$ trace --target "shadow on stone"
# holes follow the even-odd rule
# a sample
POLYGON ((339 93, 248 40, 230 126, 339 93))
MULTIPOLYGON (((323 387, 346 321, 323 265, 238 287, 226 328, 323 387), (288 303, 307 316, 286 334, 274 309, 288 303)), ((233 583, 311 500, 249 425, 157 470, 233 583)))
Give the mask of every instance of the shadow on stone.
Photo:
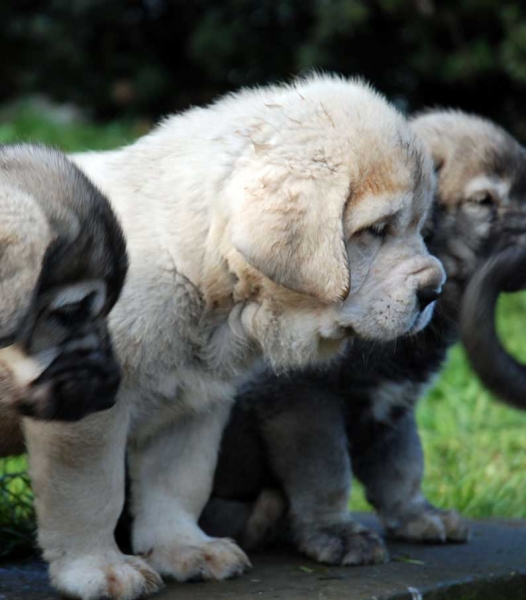
MULTIPOLYGON (((390 542, 391 562, 384 565, 361 567, 329 567, 320 565, 292 553, 281 551, 251 555, 255 568, 241 579, 219 583, 171 584, 155 597, 160 600, 251 600, 257 598, 272 600, 526 600, 526 521, 485 521, 472 522, 473 538, 467 545, 416 545, 390 542)), ((57 600, 48 584, 45 567, 39 562, 0 565, 0 600, 57 600)), ((378 529, 375 519, 369 515, 361 515, 359 520, 378 529)))

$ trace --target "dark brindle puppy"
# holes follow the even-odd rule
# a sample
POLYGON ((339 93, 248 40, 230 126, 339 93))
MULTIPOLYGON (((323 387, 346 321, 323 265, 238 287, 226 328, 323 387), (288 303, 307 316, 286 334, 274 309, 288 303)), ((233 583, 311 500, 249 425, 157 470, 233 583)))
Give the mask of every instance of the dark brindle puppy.
MULTIPOLYGON (((458 112, 431 112, 413 119, 413 127, 423 139, 434 159, 438 175, 435 207, 426 227, 429 248, 443 263, 449 276, 429 327, 416 335, 383 345, 357 341, 350 343, 344 356, 324 371, 310 370, 280 378, 264 373, 241 390, 224 437, 212 498, 202 517, 204 527, 215 534, 234 536, 250 547, 265 540, 284 508, 280 529, 286 524, 298 549, 318 561, 333 564, 359 564, 381 562, 388 557, 381 538, 354 523, 347 509, 352 472, 364 483, 369 501, 375 507, 389 535, 413 541, 465 542, 469 532, 457 513, 433 507, 422 494, 423 456, 414 413, 416 403, 439 372, 450 346, 457 341, 460 304, 463 292, 481 261, 499 242, 502 231, 500 225, 510 211, 521 210, 526 194, 526 152, 510 135, 488 121, 458 112)), ((433 299, 422 298, 423 304, 433 299)))
POLYGON ((21 427, 22 415, 45 420, 73 421, 113 405, 120 377, 120 370, 114 356, 107 327, 107 316, 119 296, 127 270, 127 257, 122 231, 106 199, 62 153, 42 146, 23 144, 0 147, 0 457, 24 451, 21 427))

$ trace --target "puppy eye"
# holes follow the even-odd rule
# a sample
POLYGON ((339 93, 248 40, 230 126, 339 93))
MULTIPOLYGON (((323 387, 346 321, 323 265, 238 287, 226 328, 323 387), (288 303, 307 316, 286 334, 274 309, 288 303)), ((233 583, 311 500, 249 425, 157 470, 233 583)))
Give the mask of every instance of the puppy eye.
POLYGON ((384 239, 387 234, 387 223, 378 223, 362 230, 362 231, 367 233, 377 238, 384 239))
POLYGON ((469 198, 470 201, 482 206, 491 206, 495 204, 495 199, 492 194, 486 191, 482 191, 476 194, 475 194, 469 198))
POLYGON ((73 303, 60 306, 50 313, 51 318, 62 326, 70 329, 80 324, 85 322, 91 318, 91 312, 92 295, 90 295, 78 302, 73 303))

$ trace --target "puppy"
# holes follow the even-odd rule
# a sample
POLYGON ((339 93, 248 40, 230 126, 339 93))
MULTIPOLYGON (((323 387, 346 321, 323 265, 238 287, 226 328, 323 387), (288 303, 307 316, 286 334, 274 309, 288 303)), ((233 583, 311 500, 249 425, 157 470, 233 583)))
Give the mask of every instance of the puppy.
POLYGON ((107 315, 121 292, 127 268, 127 258, 122 231, 105 198, 62 153, 42 146, 23 144, 0 147, 0 209, 2 216, 0 234, 0 457, 23 452, 22 416, 40 420, 75 421, 91 413, 107 409, 113 405, 120 377, 120 370, 113 353, 107 326, 107 315))
POLYGON ((52 581, 61 592, 80 598, 134 598, 159 588, 159 574, 182 581, 197 579, 222 579, 240 574, 250 565, 246 555, 231 540, 211 538, 196 523, 210 493, 222 430, 228 417, 236 383, 263 355, 278 369, 303 366, 334 354, 350 334, 384 341, 425 326, 444 280, 443 267, 425 248, 420 229, 431 201, 433 180, 432 162, 402 116, 364 83, 319 75, 290 85, 240 91, 206 108, 196 108, 172 117, 131 146, 113 152, 80 154, 73 159, 107 194, 123 225, 129 250, 130 272, 122 296, 110 316, 110 327, 124 375, 116 406, 102 415, 93 415, 70 428, 33 426, 27 430, 41 546, 49 563, 52 581), (130 472, 133 551, 143 558, 124 556, 117 548, 112 534, 123 505, 125 452, 130 472))
POLYGON ((500 244, 502 225, 511 211, 523 210, 526 196, 526 154, 523 148, 503 130, 484 119, 454 111, 430 112, 412 119, 412 128, 424 142, 434 160, 438 181, 434 209, 425 225, 428 247, 444 264, 448 277, 430 325, 423 331, 382 345, 356 339, 350 342, 343 356, 324 369, 310 369, 279 378, 266 371, 242 387, 223 440, 213 491, 214 498, 204 512, 202 523, 206 531, 234 536, 249 548, 272 538, 276 529, 290 528, 293 543, 303 553, 322 563, 349 565, 383 562, 388 556, 380 537, 355 523, 347 510, 352 472, 365 484, 368 499, 380 516, 389 535, 411 541, 456 542, 466 541, 469 531, 455 512, 436 509, 422 495, 423 455, 414 417, 415 405, 439 372, 449 347, 458 339, 460 301, 465 289, 486 253, 500 244), (285 512, 284 522, 277 520, 285 512))

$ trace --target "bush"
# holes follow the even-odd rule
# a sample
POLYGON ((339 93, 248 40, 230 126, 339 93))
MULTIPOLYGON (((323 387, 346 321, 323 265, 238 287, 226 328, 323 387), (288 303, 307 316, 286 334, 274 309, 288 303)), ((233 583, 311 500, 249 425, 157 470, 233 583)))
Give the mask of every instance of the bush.
POLYGON ((152 116, 209 100, 221 92, 245 85, 286 78, 308 69, 319 68, 363 75, 404 106, 413 109, 428 105, 453 105, 490 116, 526 139, 526 121, 521 112, 526 90, 526 6, 513 0, 279 0, 69 0, 21 0, 0 5, 0 18, 4 28, 0 49, 4 57, 0 91, 0 100, 35 91, 46 92, 56 99, 70 101, 87 108, 98 118, 145 115, 152 116))
POLYGON ((33 498, 26 470, 26 461, 22 458, 6 460, 0 460, 0 561, 8 558, 12 559, 34 553, 35 549, 34 541, 35 519, 33 504, 33 498))

